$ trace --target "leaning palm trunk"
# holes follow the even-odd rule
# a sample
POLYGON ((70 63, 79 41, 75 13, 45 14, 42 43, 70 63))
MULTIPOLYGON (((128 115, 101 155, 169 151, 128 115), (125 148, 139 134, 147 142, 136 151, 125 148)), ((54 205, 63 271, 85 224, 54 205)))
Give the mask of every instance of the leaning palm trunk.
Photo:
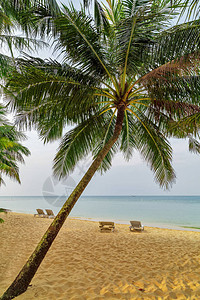
POLYGON ((66 219, 70 213, 73 207, 88 184, 92 178, 94 174, 99 167, 102 161, 111 148, 117 140, 121 132, 124 115, 125 106, 120 106, 117 117, 114 133, 113 135, 100 152, 88 170, 74 190, 67 200, 54 220, 45 233, 35 250, 30 257, 14 281, 0 299, 5 300, 12 299, 26 291, 31 281, 40 265, 53 242, 66 219))

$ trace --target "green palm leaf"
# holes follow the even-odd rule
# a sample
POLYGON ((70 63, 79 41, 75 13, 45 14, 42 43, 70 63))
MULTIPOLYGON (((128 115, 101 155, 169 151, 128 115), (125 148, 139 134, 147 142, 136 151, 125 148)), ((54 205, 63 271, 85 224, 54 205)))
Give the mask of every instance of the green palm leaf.
POLYGON ((164 135, 160 132, 158 127, 153 124, 149 119, 145 117, 145 115, 137 112, 137 114, 132 110, 130 110, 130 113, 133 113, 135 117, 135 122, 133 130, 134 135, 135 139, 134 142, 136 145, 136 147, 150 166, 151 170, 153 170, 155 174, 155 180, 164 188, 168 189, 175 179, 175 174, 171 164, 172 156, 172 150, 164 135))
POLYGON ((181 9, 180 17, 184 15, 186 15, 186 20, 189 19, 194 19, 199 17, 200 9, 199 1, 197 0, 172 0, 170 1, 174 4, 181 5, 182 11, 181 9))
POLYGON ((166 63, 170 61, 178 59, 192 53, 195 59, 195 52, 197 57, 200 49, 200 23, 199 19, 194 21, 174 26, 164 31, 159 35, 155 41, 154 48, 152 48, 152 54, 153 52, 152 58, 154 58, 153 63, 162 64, 166 63))
POLYGON ((134 149, 136 149, 135 137, 134 133, 135 131, 134 126, 135 124, 132 115, 126 111, 125 114, 125 118, 122 130, 121 145, 120 149, 123 153, 125 158, 127 161, 132 157, 134 149))
POLYGON ((104 77, 106 73, 114 84, 115 82, 112 76, 111 72, 113 73, 111 68, 106 60, 106 56, 100 42, 99 37, 97 32, 92 24, 92 19, 81 12, 78 12, 73 8, 71 12, 67 7, 64 7, 65 11, 64 15, 56 20, 56 29, 60 32, 60 36, 58 40, 57 39, 56 50, 62 52, 64 56, 65 61, 70 60, 83 70, 87 74, 104 77))
POLYGON ((192 152, 196 154, 200 154, 200 145, 199 141, 198 141, 191 136, 189 138, 189 150, 192 152))
POLYGON ((1 105, 0 110, 0 184, 4 183, 2 176, 5 175, 19 182, 20 183, 18 163, 24 163, 24 160, 23 155, 28 156, 30 153, 28 149, 21 144, 20 145, 19 140, 24 139, 25 137, 22 133, 18 132, 15 128, 8 123, 5 117, 5 111, 3 107, 1 105))
POLYGON ((153 48, 156 43, 156 38, 159 31, 163 30, 168 24, 169 26, 170 16, 169 18, 170 7, 162 7, 164 6, 162 2, 157 5, 153 5, 148 1, 137 1, 131 5, 129 0, 124 6, 129 9, 129 15, 125 18, 119 21, 117 25, 117 38, 119 51, 118 56, 118 61, 120 65, 124 64, 123 69, 123 82, 125 79, 125 74, 129 74, 137 73, 144 62, 148 62, 149 58, 149 54, 153 48))
POLYGON ((88 118, 88 114, 93 114, 104 101, 108 100, 105 96, 115 97, 106 90, 99 87, 98 79, 91 76, 86 75, 81 71, 66 65, 62 65, 55 61, 44 61, 40 59, 31 58, 31 61, 23 60, 19 60, 19 66, 18 71, 14 71, 9 82, 10 91, 12 91, 8 98, 9 104, 12 109, 18 110, 18 114, 17 123, 23 130, 35 126, 39 131, 42 138, 46 141, 54 140, 62 136, 63 129, 66 124, 72 124, 88 118), (10 100, 10 96, 18 94, 17 99, 10 100), (31 102, 26 100, 32 98, 31 102), (21 73, 19 71, 21 67, 21 73))
MULTIPOLYGON (((116 114, 116 109, 113 110, 115 111, 109 111, 107 112, 105 117, 106 119, 103 127, 101 130, 101 139, 95 143, 95 145, 93 148, 92 155, 93 153, 93 158, 95 159, 113 135, 115 127, 116 119, 115 112, 116 114)), ((101 173, 102 174, 111 168, 112 164, 112 159, 119 149, 119 144, 117 141, 111 148, 101 163, 99 169, 98 169, 101 173)))
POLYGON ((54 161, 54 174, 60 178, 68 175, 73 170, 77 163, 79 161, 85 157, 94 149, 95 143, 102 139, 102 132, 98 129, 103 127, 104 123, 103 117, 97 115, 83 122, 79 125, 65 134, 62 140, 55 158, 54 161))

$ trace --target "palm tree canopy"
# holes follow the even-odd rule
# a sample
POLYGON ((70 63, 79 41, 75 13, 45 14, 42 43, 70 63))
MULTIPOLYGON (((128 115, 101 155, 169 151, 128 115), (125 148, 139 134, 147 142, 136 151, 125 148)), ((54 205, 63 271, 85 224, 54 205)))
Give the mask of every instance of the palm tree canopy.
POLYGON ((15 180, 20 183, 18 163, 24 163, 24 159, 23 156, 28 156, 30 153, 28 149, 18 142, 26 137, 21 133, 17 131, 15 127, 10 124, 9 123, 6 119, 5 116, 5 108, 1 106, 0 107, 0 185, 5 183, 3 177, 5 175, 10 177, 10 178, 15 180))
POLYGON ((47 60, 30 57, 25 57, 16 61, 17 67, 12 71, 5 90, 11 108, 17 112, 17 123, 22 128, 35 127, 44 141, 49 142, 61 138, 60 146, 54 160, 54 174, 60 178, 68 175, 74 168, 79 160, 92 153, 95 158, 114 132, 117 112, 123 105, 125 112, 122 130, 119 138, 102 162, 100 170, 105 171, 110 168, 113 155, 120 150, 128 160, 131 156, 134 150, 138 150, 155 174, 155 180, 163 187, 167 188, 175 181, 175 174, 171 164, 172 158, 172 149, 166 137, 175 136, 184 138, 194 136, 197 132, 197 128, 184 126, 179 131, 175 125, 183 118, 190 117, 194 114, 200 114, 199 101, 199 75, 200 21, 196 20, 192 22, 172 26, 172 20, 176 18, 181 4, 171 4, 171 0, 154 1, 142 0, 128 0, 124 1, 116 0, 107 0, 105 6, 96 1, 97 12, 94 18, 83 9, 77 11, 71 3, 70 7, 63 6, 59 15, 51 15, 51 25, 55 34, 54 46, 63 61, 47 60), (65 125, 72 125, 73 129, 65 133, 65 125))

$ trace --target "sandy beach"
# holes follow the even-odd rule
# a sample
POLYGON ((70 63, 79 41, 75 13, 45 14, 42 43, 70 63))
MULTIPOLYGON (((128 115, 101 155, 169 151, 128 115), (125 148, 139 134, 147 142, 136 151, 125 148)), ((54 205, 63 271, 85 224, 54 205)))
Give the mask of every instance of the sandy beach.
MULTIPOLYGON (((24 300, 38 299, 59 300, 71 299, 75 300, 93 299, 97 300, 105 299, 200 299, 200 233, 145 227, 145 231, 141 233, 130 232, 128 225, 116 225, 115 233, 100 233, 96 222, 73 219, 68 219, 44 260, 32 282, 32 286, 22 295, 15 299, 24 300)), ((15 277, 33 250, 52 220, 43 218, 35 218, 31 215, 8 213, 7 215, 1 214, 5 221, 0 227, 0 293, 2 294, 15 277)))

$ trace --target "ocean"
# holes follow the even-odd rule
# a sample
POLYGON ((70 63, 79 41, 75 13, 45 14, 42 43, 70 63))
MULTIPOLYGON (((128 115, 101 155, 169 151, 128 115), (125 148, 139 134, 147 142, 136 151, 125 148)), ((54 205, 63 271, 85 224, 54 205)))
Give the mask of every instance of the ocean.
MULTIPOLYGON (((140 220, 144 225, 171 228, 184 226, 193 227, 200 227, 200 196, 81 196, 72 211, 69 217, 75 217, 84 219, 99 220, 108 220, 120 223, 128 224, 130 220, 140 220)), ((0 207, 10 209, 16 212, 28 213, 35 214, 37 208, 47 209, 48 208, 53 210, 56 215, 57 213, 65 201, 66 197, 55 196, 51 197, 45 196, 20 196, 16 197, 0 196, 0 207)))

